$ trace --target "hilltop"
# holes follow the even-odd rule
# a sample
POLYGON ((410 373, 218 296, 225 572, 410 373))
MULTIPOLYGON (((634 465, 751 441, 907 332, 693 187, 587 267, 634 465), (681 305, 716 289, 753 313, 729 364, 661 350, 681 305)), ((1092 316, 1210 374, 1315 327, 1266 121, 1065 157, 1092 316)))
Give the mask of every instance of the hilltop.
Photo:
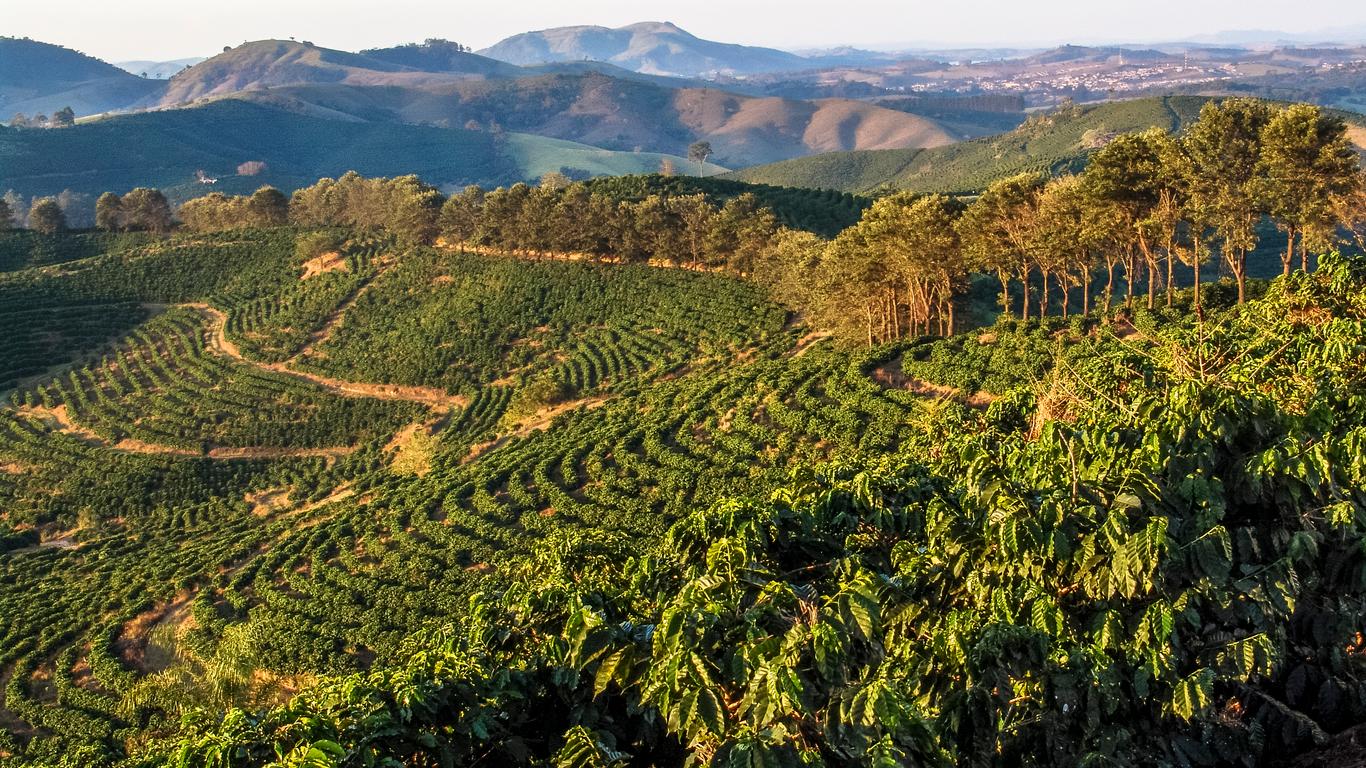
POLYGON ((813 66, 810 61, 798 55, 774 49, 721 43, 701 39, 668 22, 646 22, 615 29, 597 26, 579 26, 550 29, 516 35, 479 52, 483 55, 515 64, 524 65, 591 60, 611 63, 637 72, 684 77, 693 77, 711 74, 744 74, 805 69, 813 66))
POLYGON ((121 109, 152 99, 163 89, 163 84, 139 77, 98 59, 64 47, 26 39, 0 37, 0 113, 6 121, 15 113, 48 114, 69 106, 80 116, 121 109))
POLYGON ((378 52, 378 56, 346 52, 293 41, 265 40, 243 44, 197 64, 171 78, 161 102, 162 106, 180 105, 199 99, 279 86, 315 83, 341 83, 372 86, 410 86, 447 80, 449 75, 507 73, 498 63, 472 56, 468 59, 445 56, 438 62, 431 56, 426 61, 443 67, 438 71, 429 71, 391 61, 398 55, 393 49, 378 52), (463 64, 471 71, 460 71, 457 67, 463 64))

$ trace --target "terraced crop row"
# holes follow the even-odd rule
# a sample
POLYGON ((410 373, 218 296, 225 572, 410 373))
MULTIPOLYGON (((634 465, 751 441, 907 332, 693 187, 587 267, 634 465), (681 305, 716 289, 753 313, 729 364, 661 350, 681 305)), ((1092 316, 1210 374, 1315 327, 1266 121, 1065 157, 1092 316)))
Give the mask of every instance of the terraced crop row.
POLYGON ((27 378, 41 374, 58 365, 71 362, 73 358, 110 342, 144 319, 147 313, 137 305, 129 303, 61 306, 44 308, 8 307, 0 313, 0 326, 7 330, 0 338, 0 392, 6 391, 27 378))
MULTIPOLYGON (((680 512, 724 494, 757 493, 785 478, 792 463, 821 455, 891 448, 913 431, 921 407, 906 393, 885 391, 866 376, 867 360, 819 347, 793 357, 782 311, 733 279, 644 268, 522 263, 421 251, 401 257, 357 294, 330 338, 289 365, 324 370, 337 380, 464 387, 469 403, 445 416, 417 403, 336 394, 270 365, 224 355, 205 311, 175 306, 134 328, 100 360, 18 393, 14 406, 0 409, 0 616, 0 751, 36 761, 78 754, 90 765, 110 764, 140 727, 173 724, 175 714, 138 703, 156 668, 177 663, 155 639, 169 633, 189 652, 212 657, 228 633, 249 629, 253 665, 276 676, 353 669, 396 658, 404 636, 460 616, 474 590, 499 588, 507 558, 548 537, 637 539, 657 534, 680 512), (422 423, 435 430, 420 472, 390 471, 396 455, 384 448, 402 427, 422 423), (569 401, 511 424, 505 415, 531 383, 548 376, 564 384, 569 401), (272 454, 248 461, 202 457, 220 447, 354 449, 332 458, 272 454), (136 453, 149 445, 181 452, 136 453)), ((284 341, 295 325, 316 329, 344 300, 317 275, 304 282, 278 253, 257 280, 211 281, 187 299, 230 309, 229 340, 264 358, 294 353, 286 340, 272 353, 242 344, 254 332, 284 341)), ((356 281, 376 272, 373 257, 335 275, 356 281)), ((193 245, 166 248, 202 257, 193 245)))
POLYGON ((83 367, 22 395, 22 403, 49 409, 65 408, 70 417, 112 443, 130 440, 151 445, 207 452, 214 447, 249 448, 319 448, 348 447, 386 435, 417 416, 419 409, 406 404, 334 396, 303 380, 238 363, 207 351, 205 318, 193 309, 174 308, 144 326, 97 363, 83 367))

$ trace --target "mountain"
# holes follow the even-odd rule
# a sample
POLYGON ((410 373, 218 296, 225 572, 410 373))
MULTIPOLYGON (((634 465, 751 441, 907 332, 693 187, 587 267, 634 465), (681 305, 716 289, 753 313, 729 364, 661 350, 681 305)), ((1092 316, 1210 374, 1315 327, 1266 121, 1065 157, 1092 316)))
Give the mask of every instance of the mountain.
POLYGON ((239 97, 319 117, 475 127, 530 133, 618 150, 684 153, 693 141, 710 141, 719 164, 738 167, 831 151, 943 146, 960 138, 934 120, 862 102, 842 100, 805 101, 752 97, 706 88, 671 88, 596 74, 549 75, 511 79, 456 80, 410 87, 363 87, 341 84, 291 86, 243 92, 239 97))
POLYGON ((420 71, 436 73, 476 74, 487 76, 515 77, 524 73, 520 67, 472 53, 459 44, 450 41, 433 39, 420 44, 409 44, 380 49, 363 50, 361 54, 372 59, 420 71))
MULTIPOLYGON (((472 56, 468 59, 449 56, 439 58, 441 71, 427 71, 392 61, 402 56, 393 49, 382 50, 375 56, 322 48, 306 42, 263 40, 243 44, 204 61, 172 77, 161 102, 163 106, 182 105, 199 99, 273 87, 312 83, 343 83, 357 85, 410 86, 449 80, 456 76, 481 76, 500 69, 499 63, 472 56)), ((427 55, 426 60, 435 61, 439 57, 427 55)))
MULTIPOLYGON (((549 171, 567 170, 575 175, 648 173, 658 171, 666 157, 658 154, 615 152, 541 137, 374 122, 327 120, 233 99, 220 99, 200 107, 162 110, 114 117, 59 130, 0 129, 0 165, 5 168, 3 187, 27 196, 55 194, 65 189, 91 195, 141 186, 160 187, 177 200, 214 191, 246 193, 265 183, 287 191, 352 170, 375 177, 414 174, 435 185, 454 188, 474 183, 490 185, 535 179, 549 171), (264 162, 265 171, 238 176, 238 166, 249 161, 264 162), (209 188, 196 182, 198 170, 220 181, 209 188)), ((688 167, 684 157, 667 157, 678 168, 688 167)), ((725 170, 711 165, 709 174, 725 170)))
POLYGON ((115 66, 133 74, 148 78, 161 80, 168 79, 189 67, 204 61, 206 57, 192 57, 165 61, 151 60, 138 60, 114 62, 115 66))
POLYGON ((8 120, 14 113, 49 114, 69 105, 79 116, 123 109, 155 97, 165 84, 139 77, 98 59, 64 47, 21 38, 0 38, 0 119, 8 120))
POLYGON ((595 26, 564 27, 516 35, 479 52, 488 57, 519 65, 589 60, 607 62, 638 72, 673 76, 692 77, 720 74, 747 74, 806 69, 813 66, 810 60, 794 54, 773 49, 721 43, 701 39, 668 22, 647 22, 614 29, 595 26))
POLYGON ((922 192, 971 193, 982 189, 996 179, 1027 171, 1058 172, 1081 167, 1087 154, 1116 134, 1156 127, 1179 130, 1196 118, 1205 98, 1175 97, 1141 99, 1081 107, 1033 117, 1018 128, 1002 134, 933 149, 835 153, 746 169, 727 176, 736 180, 782 186, 825 188, 860 193, 888 187, 922 192))

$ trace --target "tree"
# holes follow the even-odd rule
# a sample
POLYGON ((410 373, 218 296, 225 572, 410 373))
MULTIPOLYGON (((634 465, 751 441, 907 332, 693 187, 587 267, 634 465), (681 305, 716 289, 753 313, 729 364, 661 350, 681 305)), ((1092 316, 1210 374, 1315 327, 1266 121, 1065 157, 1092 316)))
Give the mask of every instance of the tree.
POLYGON ((1143 132, 1118 136, 1089 160, 1084 176, 1087 194, 1096 199, 1112 202, 1122 228, 1112 233, 1112 243, 1120 249, 1120 259, 1124 265, 1126 284, 1126 304, 1131 303, 1135 284, 1141 269, 1147 272, 1147 305, 1153 309, 1162 253, 1158 249, 1164 230, 1157 219, 1159 208, 1175 199, 1168 181, 1167 160, 1174 147, 1174 140, 1160 128, 1143 132))
POLYGON ((1039 199, 1043 181, 1038 174, 1027 173, 994 182, 964 213, 956 225, 962 244, 968 267, 975 271, 996 275, 1001 284, 1001 304, 1003 312, 1009 313, 1009 287, 1012 277, 1018 278, 1022 286, 1021 319, 1028 319, 1030 311, 1030 279, 1033 269, 1032 258, 1039 199))
POLYGON ((479 229, 479 224, 482 217, 484 198, 484 192, 479 186, 469 185, 459 195, 453 195, 446 200, 439 215, 438 226, 441 235, 449 245, 472 244, 479 229))
POLYGON ((1307 270, 1309 248, 1323 250, 1329 248, 1339 221, 1333 215, 1333 199, 1350 191, 1359 168, 1358 156, 1347 134, 1346 124, 1339 118, 1326 116, 1318 106, 1297 103, 1277 112, 1261 132, 1258 189, 1263 204, 1287 239, 1286 249, 1282 255, 1283 274, 1289 275, 1297 250, 1302 270, 1307 270))
POLYGON ((35 231, 47 235, 51 235, 66 229, 66 222, 65 215, 56 199, 52 197, 42 197, 34 200, 28 216, 29 227, 35 231))
POLYGON ((1209 222, 1219 240, 1221 257, 1236 281, 1240 304, 1246 301, 1246 256, 1257 244, 1256 224, 1263 212, 1259 203, 1260 135, 1270 116, 1270 109, 1262 102, 1250 99, 1229 99, 1221 103, 1207 102, 1198 118, 1181 141, 1191 163, 1191 204, 1200 220, 1209 222))
POLYGON ((1335 219, 1340 222, 1360 250, 1366 251, 1366 170, 1356 174, 1348 190, 1334 198, 1332 205, 1335 219))
POLYGON ((7 200, 0 198, 0 231, 8 231, 14 227, 13 213, 7 200))
POLYGON ((714 152, 710 141, 699 141, 690 145, 688 151, 689 160, 698 163, 699 171, 699 176, 705 175, 705 169, 704 165, 714 152))
POLYGON ((116 231, 123 228, 122 200, 120 196, 112 192, 105 192, 96 201, 95 223, 97 228, 107 231, 116 231))
POLYGON ((123 196, 121 205, 124 227, 131 230, 141 230, 157 232, 164 232, 170 229, 173 222, 171 209, 165 196, 159 190, 147 188, 136 188, 123 196))
POLYGON ((69 127, 75 125, 75 114, 71 107, 67 106, 53 113, 50 122, 50 126, 56 128, 69 127))
POLYGON ((1099 221, 1092 216, 1094 210, 1080 177, 1066 176, 1049 182, 1041 193, 1039 208, 1039 225, 1036 230, 1035 259, 1044 271, 1043 294, 1040 304, 1041 316, 1049 312, 1048 277, 1053 276, 1062 291, 1062 311, 1064 318, 1070 314, 1070 292, 1075 288, 1083 288, 1083 313, 1088 312, 1094 249, 1104 244, 1106 230, 1095 226, 1099 221))
POLYGON ((272 186, 262 186, 253 193, 247 202, 247 206, 253 225, 267 227, 282 226, 288 223, 288 217, 289 199, 281 192, 272 186))

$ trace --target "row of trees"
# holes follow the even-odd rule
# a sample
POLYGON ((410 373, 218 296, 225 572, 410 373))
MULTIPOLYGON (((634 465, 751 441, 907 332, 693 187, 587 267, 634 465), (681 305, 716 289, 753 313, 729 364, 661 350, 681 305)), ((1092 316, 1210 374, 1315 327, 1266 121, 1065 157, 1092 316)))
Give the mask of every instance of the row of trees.
POLYGON ((537 187, 521 184, 488 192, 474 186, 447 200, 441 211, 438 230, 447 243, 527 254, 573 253, 595 258, 635 262, 649 261, 698 269, 725 269, 748 274, 757 255, 767 247, 778 229, 776 218, 751 195, 741 195, 717 207, 703 194, 674 195, 652 194, 638 200, 622 200, 550 177, 537 187))
POLYGON ((54 112, 50 117, 40 113, 30 117, 22 113, 16 113, 9 122, 11 128, 61 128, 75 125, 76 116, 71 106, 67 106, 54 112))
POLYGON ((751 195, 740 195, 719 206, 702 194, 649 194, 637 200, 603 193, 558 174, 550 174, 536 187, 524 183, 488 191, 474 185, 448 198, 411 176, 392 179, 366 178, 351 173, 296 191, 290 200, 266 186, 248 198, 213 194, 187 202, 178 211, 184 226, 199 231, 225 230, 245 226, 271 226, 289 222, 302 227, 384 228, 409 243, 430 244, 439 239, 452 245, 532 256, 571 254, 610 261, 653 262, 699 269, 727 269, 740 273, 750 273, 756 257, 769 246, 779 228, 775 217, 751 195))
POLYGON ((215 193, 188 201, 179 208, 178 215, 185 227, 197 231, 219 231, 245 227, 261 227, 280 226, 289 222, 289 199, 281 191, 269 186, 263 186, 249 196, 231 196, 215 193))
POLYGON ((1103 279, 1102 300, 1108 309, 1122 274, 1126 304, 1144 289, 1150 309, 1163 291, 1170 305, 1180 269, 1189 271, 1199 306, 1201 275, 1214 257, 1237 284, 1239 300, 1246 298, 1247 256, 1258 245, 1260 225, 1270 221, 1286 238, 1281 260, 1284 273, 1309 268, 1310 253, 1332 249, 1346 232, 1366 247, 1366 185, 1344 124, 1313 106, 1297 105, 1278 110, 1255 100, 1234 99, 1206 105, 1199 120, 1179 139, 1160 129, 1119 136, 1094 154, 1083 174, 1050 179, 1030 173, 997 181, 970 205, 941 196, 898 195, 879 200, 857 224, 828 243, 800 233, 786 233, 769 252, 758 273, 789 304, 807 309, 819 323, 871 344, 911 334, 953 332, 954 298, 973 273, 993 275, 1000 281, 1003 310, 1010 311, 1010 290, 1019 289, 1019 316, 1048 315, 1057 303, 1065 317, 1079 292, 1082 311, 1090 311, 1096 280, 1103 279))

